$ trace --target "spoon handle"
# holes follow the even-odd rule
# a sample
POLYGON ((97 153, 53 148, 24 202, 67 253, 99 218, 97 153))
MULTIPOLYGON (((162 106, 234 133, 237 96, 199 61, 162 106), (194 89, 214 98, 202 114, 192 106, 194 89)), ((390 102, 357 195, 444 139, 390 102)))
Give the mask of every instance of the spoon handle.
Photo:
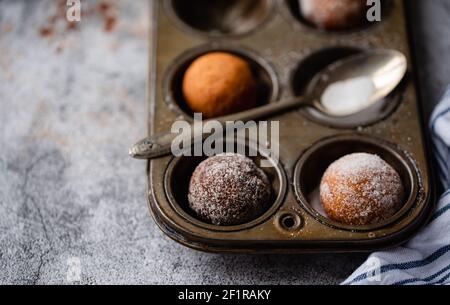
MULTIPOLYGON (((219 121, 225 129, 226 122, 231 121, 241 121, 246 122, 252 120, 256 120, 272 116, 278 113, 302 106, 308 105, 302 97, 296 97, 291 99, 262 106, 238 113, 218 118, 213 120, 219 121)), ((156 158, 170 154, 172 142, 179 134, 166 132, 152 135, 136 143, 129 151, 131 157, 139 159, 151 159, 156 158)), ((192 143, 193 140, 203 139, 209 134, 203 134, 201 129, 195 129, 191 126, 192 134, 187 135, 187 143, 192 143)), ((210 120, 202 122, 205 123, 210 120)))
POLYGON ((215 119, 223 123, 230 121, 244 121, 257 120, 269 117, 281 112, 300 107, 302 105, 306 105, 305 101, 303 97, 295 97, 293 98, 269 104, 234 114, 222 117, 215 119))

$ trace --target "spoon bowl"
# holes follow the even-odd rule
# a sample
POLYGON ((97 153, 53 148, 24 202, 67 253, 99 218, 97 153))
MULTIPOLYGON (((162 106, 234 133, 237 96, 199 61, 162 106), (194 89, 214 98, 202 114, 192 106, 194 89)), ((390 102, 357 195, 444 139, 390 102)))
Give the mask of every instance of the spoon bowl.
MULTIPOLYGON (((358 54, 336 62, 328 66, 314 77, 306 89, 305 100, 321 111, 331 116, 347 116, 352 115, 365 109, 387 96, 396 88, 403 78, 407 70, 407 59, 401 52, 394 50, 374 50, 358 54), (367 92, 362 92, 366 100, 360 103, 360 107, 348 107, 345 112, 341 109, 338 111, 332 107, 326 107, 323 102, 324 94, 334 86, 335 89, 337 85, 346 86, 351 90, 351 94, 355 95, 355 88, 351 88, 355 83, 360 83, 362 89, 366 89, 367 92), (365 86, 368 82, 371 87, 365 86)), ((332 90, 331 94, 340 92, 338 90, 332 90)), ((339 99, 335 95, 333 99, 339 99)))

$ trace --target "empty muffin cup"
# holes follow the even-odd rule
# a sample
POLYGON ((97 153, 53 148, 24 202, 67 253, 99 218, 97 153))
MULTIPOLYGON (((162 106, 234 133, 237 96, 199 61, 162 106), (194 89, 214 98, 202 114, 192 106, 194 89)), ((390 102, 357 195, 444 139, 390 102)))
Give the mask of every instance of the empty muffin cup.
POLYGON ((335 137, 328 138, 317 143, 303 153, 296 165, 294 173, 294 187, 297 198, 304 208, 319 221, 325 224, 336 228, 355 231, 368 231, 378 229, 388 225, 398 220, 410 210, 417 198, 420 188, 419 174, 412 160, 403 152, 391 144, 380 139, 359 135, 344 135, 335 137), (329 166, 335 161, 342 157, 354 153, 365 153, 377 155, 392 167, 399 175, 403 185, 403 197, 402 204, 394 215, 378 223, 362 226, 346 225, 330 219, 324 210, 320 198, 320 192, 319 188, 322 177, 329 166))
POLYGON ((279 92, 278 78, 271 64, 254 52, 243 47, 227 44, 216 44, 205 45, 186 51, 173 61, 166 71, 163 83, 163 90, 164 98, 169 107, 185 117, 188 121, 193 119, 193 112, 185 99, 183 92, 183 79, 187 70, 195 60, 204 55, 216 52, 222 52, 234 55, 246 61, 249 65, 256 87, 256 107, 264 105, 277 100, 279 92))
MULTIPOLYGON (((402 101, 402 92, 407 79, 404 79, 388 96, 365 109, 352 115, 339 117, 329 115, 313 107, 304 107, 299 111, 309 119, 317 123, 335 128, 344 129, 352 129, 372 125, 386 118, 394 112, 402 101)), ((303 59, 293 71, 290 79, 291 93, 296 96, 301 96, 308 92, 311 81, 317 73, 319 73, 329 65, 346 58, 362 53, 365 50, 352 47, 332 47, 315 52, 303 59)))
MULTIPOLYGON (((269 203, 256 216, 245 223, 233 225, 215 225, 203 219, 197 214, 193 210, 190 205, 188 197, 190 182, 194 172, 200 163, 206 160, 208 156, 201 156, 197 157, 191 156, 174 157, 169 164, 165 173, 164 180, 164 184, 166 195, 174 211, 186 220, 199 227, 215 231, 237 231, 249 228, 257 225, 263 222, 273 215, 283 201, 287 186, 287 180, 282 165, 277 161, 270 157, 267 151, 259 149, 257 151, 249 146, 255 147, 243 141, 238 141, 233 143, 235 148, 224 152, 235 152, 238 146, 247 152, 244 154, 255 163, 258 168, 262 170, 269 181, 271 192, 269 203), (271 167, 260 167, 261 160, 265 160, 271 164, 271 167)), ((230 149, 227 144, 231 140, 221 140, 225 149, 230 149)), ((185 151, 192 151, 192 146, 186 149, 185 151)))
POLYGON ((268 19, 273 7, 273 0, 216 0, 212 1, 208 0, 166 0, 165 3, 166 10, 177 25, 181 28, 195 33, 200 35, 212 37, 231 36, 240 36, 248 34, 257 29, 268 19))

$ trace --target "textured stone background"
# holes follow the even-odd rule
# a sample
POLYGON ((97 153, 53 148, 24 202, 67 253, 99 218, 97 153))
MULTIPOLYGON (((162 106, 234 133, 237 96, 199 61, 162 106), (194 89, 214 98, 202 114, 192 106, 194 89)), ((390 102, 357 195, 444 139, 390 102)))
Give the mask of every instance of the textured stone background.
MULTIPOLYGON (((99 10, 97 1, 82 1, 87 12, 76 29, 68 29, 64 20, 58 17, 58 0, 0 0, 0 284, 67 283, 68 264, 74 257, 81 262, 81 283, 214 284, 323 284, 338 283, 366 258, 365 254, 325 255, 215 255, 196 252, 171 241, 160 232, 148 214, 145 195, 145 163, 130 159, 127 155, 128 147, 146 132, 147 105, 148 1, 115 1, 114 8, 99 10), (117 12, 117 24, 111 15, 117 12)), ((417 1, 412 12, 422 88, 428 114, 449 81, 450 0, 417 1)))

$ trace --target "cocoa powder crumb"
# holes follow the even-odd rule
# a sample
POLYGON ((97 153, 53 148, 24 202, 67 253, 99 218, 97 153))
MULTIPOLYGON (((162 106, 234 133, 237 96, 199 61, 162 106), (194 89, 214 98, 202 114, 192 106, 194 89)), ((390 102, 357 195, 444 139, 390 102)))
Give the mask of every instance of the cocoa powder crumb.
MULTIPOLYGON (((88 9, 83 10, 82 16, 86 17, 95 15, 100 16, 103 22, 103 30, 106 32, 111 32, 115 29, 118 22, 118 16, 117 9, 115 5, 112 1, 106 0, 102 0, 99 4, 95 6, 88 9)), ((66 17, 67 7, 66 0, 59 0, 56 5, 57 5, 56 12, 52 15, 48 17, 47 23, 39 29, 40 36, 45 37, 49 37, 53 35, 57 32, 56 29, 57 26, 65 23, 65 30, 74 30, 78 28, 78 23, 74 22, 68 21, 66 17)))
POLYGON ((49 27, 45 26, 46 27, 41 27, 40 31, 40 35, 43 37, 47 37, 52 35, 53 33, 53 29, 49 27))
POLYGON ((103 19, 104 25, 104 31, 109 32, 113 31, 116 25, 117 21, 117 14, 116 9, 112 2, 106 0, 102 0, 99 5, 99 11, 103 19))

